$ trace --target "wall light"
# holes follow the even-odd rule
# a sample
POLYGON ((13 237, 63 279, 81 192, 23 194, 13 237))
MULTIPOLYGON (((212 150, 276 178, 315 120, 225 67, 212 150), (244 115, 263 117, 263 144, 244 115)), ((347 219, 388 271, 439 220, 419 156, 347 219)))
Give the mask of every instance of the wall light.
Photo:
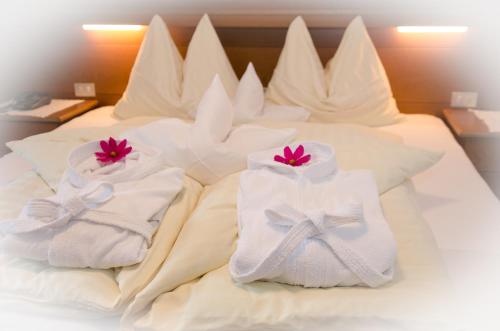
POLYGON ((403 33, 459 33, 466 32, 469 28, 466 26, 398 26, 396 31, 403 33))
POLYGON ((123 25, 101 24, 83 24, 82 26, 83 30, 90 31, 139 31, 145 28, 145 26, 141 25, 123 25))

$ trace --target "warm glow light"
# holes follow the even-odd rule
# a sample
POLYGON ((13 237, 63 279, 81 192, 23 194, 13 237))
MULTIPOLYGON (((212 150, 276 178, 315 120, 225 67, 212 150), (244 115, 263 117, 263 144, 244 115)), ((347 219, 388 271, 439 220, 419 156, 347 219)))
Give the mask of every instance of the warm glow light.
POLYGON ((398 26, 397 28, 398 32, 407 33, 453 33, 466 32, 469 28, 465 26, 398 26))
POLYGON ((85 24, 81 26, 84 30, 91 31, 139 31, 145 28, 143 25, 123 25, 101 24, 85 24))

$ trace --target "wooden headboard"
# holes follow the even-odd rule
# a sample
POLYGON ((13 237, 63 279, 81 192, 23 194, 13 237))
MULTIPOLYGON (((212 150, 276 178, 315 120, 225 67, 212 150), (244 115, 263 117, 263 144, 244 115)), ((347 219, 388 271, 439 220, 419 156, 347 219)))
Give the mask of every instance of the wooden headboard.
MULTIPOLYGON (((480 95, 480 106, 487 107, 497 98, 496 94, 489 92, 484 83, 485 75, 479 75, 482 66, 477 60, 477 45, 474 41, 474 29, 464 34, 401 34, 393 27, 373 27, 368 29, 385 67, 400 110, 406 113, 428 113, 440 115, 441 110, 449 105, 451 91, 478 91, 480 95)), ((98 99, 102 105, 114 104, 120 97, 127 84, 129 74, 142 39, 144 32, 107 32, 83 31, 79 23, 67 27, 63 37, 42 43, 48 49, 11 60, 17 61, 15 78, 0 97, 28 90, 37 90, 51 93, 55 97, 73 97, 73 82, 95 82, 98 99), (27 69, 20 65, 23 61, 28 64, 27 69)), ((218 35, 237 74, 241 76, 249 61, 253 62, 258 73, 264 84, 270 80, 285 40, 287 28, 283 26, 257 27, 245 27, 219 26, 215 23, 218 35)), ((326 63, 333 55, 340 42, 344 28, 312 27, 310 31, 322 61, 326 63)), ((170 25, 169 29, 182 54, 185 55, 187 46, 194 30, 194 26, 180 26, 170 25)), ((3 69, 12 74, 14 69, 6 62, 3 69)), ((483 73, 489 72, 485 66, 483 73)))

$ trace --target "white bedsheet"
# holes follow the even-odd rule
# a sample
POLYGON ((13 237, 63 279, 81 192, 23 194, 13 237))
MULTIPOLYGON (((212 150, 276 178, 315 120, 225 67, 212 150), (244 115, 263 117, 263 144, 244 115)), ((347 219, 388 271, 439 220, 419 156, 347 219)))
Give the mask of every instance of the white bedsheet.
POLYGON ((445 250, 478 250, 489 252, 500 247, 496 241, 500 233, 491 230, 500 231, 500 203, 476 170, 443 122, 435 117, 424 115, 407 115, 407 121, 379 129, 400 135, 407 144, 429 149, 446 151, 445 155, 438 164, 413 178, 416 191, 416 198, 423 214, 430 226, 436 238, 439 248, 445 250))
MULTIPOLYGON (((438 118, 427 115, 405 115, 405 121, 379 129, 400 135, 407 144, 429 149, 446 151, 445 156, 438 164, 413 178, 415 189, 415 197, 427 222, 432 230, 450 276, 463 298, 469 302, 469 309, 481 314, 496 314, 496 303, 500 294, 500 285, 496 285, 500 271, 499 265, 500 257, 500 203, 473 166, 444 123, 438 118)), ((113 107, 102 107, 87 113, 60 127, 59 129, 111 125, 118 121, 112 114, 113 107)), ((0 185, 10 181, 28 170, 32 167, 22 158, 9 154, 0 159, 0 185)))
POLYGON ((405 122, 381 128, 382 130, 401 135, 407 144, 421 147, 439 149, 447 152, 439 163, 413 178, 415 189, 415 197, 423 215, 432 230, 450 278, 465 309, 471 320, 472 329, 483 330, 498 330, 500 319, 497 312, 500 295, 500 240, 500 203, 476 170, 443 122, 437 118, 425 115, 408 115, 405 122))

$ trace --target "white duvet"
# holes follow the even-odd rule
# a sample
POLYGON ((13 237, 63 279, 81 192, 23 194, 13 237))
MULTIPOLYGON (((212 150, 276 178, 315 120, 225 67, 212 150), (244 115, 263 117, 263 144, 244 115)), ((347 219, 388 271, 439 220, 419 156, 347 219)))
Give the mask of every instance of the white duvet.
MULTIPOLYGON (((127 308, 122 319, 124 327, 177 330, 216 329, 242 329, 285 328, 291 324, 316 329, 321 325, 355 326, 376 321, 383 327, 399 329, 412 325, 439 325, 448 319, 447 282, 436 254, 435 245, 408 195, 409 187, 400 185, 408 178, 439 160, 440 154, 406 147, 393 136, 377 133, 370 129, 348 125, 328 125, 305 123, 284 123, 271 125, 298 129, 298 139, 318 140, 333 146, 337 152, 339 166, 345 169, 368 169, 372 171, 380 193, 388 192, 382 196, 383 207, 398 245, 398 262, 394 281, 380 289, 355 288, 351 289, 309 290, 271 283, 254 283, 240 287, 230 280, 226 265, 234 249, 237 236, 236 213, 236 193, 239 182, 239 174, 228 176, 215 184, 204 188, 194 181, 186 177, 184 181, 184 193, 174 202, 163 220, 145 260, 136 266, 108 271, 57 269, 45 265, 2 256, 0 267, 0 289, 2 300, 12 299, 55 304, 74 311, 82 311, 115 313, 127 308), (439 309, 430 309, 442 299, 439 309)), ((56 161, 76 144, 121 131, 116 128, 97 130, 76 130, 30 139, 11 145, 16 152, 36 163, 37 171, 49 182, 58 180, 61 173, 56 161), (52 146, 51 152, 44 156, 40 151, 43 146, 52 146)), ((1 201, 8 207, 1 213, 8 213, 12 204, 16 206, 34 192, 42 195, 50 191, 38 175, 31 173, 4 189, 1 201)), ((137 126, 137 122, 125 124, 128 128, 137 126)))
MULTIPOLYGON (((0 302, 6 301, 40 303, 57 306, 62 310, 61 317, 69 314, 87 316, 115 315, 120 313, 137 293, 148 283, 166 258, 181 228, 195 206, 202 189, 201 185, 188 177, 184 177, 181 192, 174 200, 163 217, 151 244, 142 262, 128 267, 103 270, 63 268, 52 267, 45 263, 26 260, 6 255, 0 251, 0 302)), ((140 119, 124 123, 114 128, 72 130, 51 133, 38 137, 33 137, 18 143, 19 152, 33 162, 38 173, 31 171, 0 189, 0 219, 15 218, 25 203, 31 198, 41 198, 54 194, 51 185, 55 187, 63 174, 66 157, 73 148, 85 142, 115 135, 129 128, 146 123, 153 119, 140 119)), ((14 309, 16 305, 9 304, 8 307, 14 309)))
POLYGON ((169 256, 155 277, 126 310, 121 322, 124 328, 142 330, 259 330, 268 329, 287 330, 292 328, 317 330, 323 326, 329 331, 337 322, 341 331, 343 326, 365 328, 372 324, 400 330, 415 325, 415 330, 429 325, 437 330, 448 328, 450 302, 447 281, 432 237, 418 213, 408 193, 409 187, 401 185, 406 178, 438 161, 439 154, 408 148, 395 141, 393 136, 380 135, 369 129, 347 125, 322 125, 305 123, 293 125, 298 129, 299 139, 318 140, 335 146, 339 163, 344 169, 360 168, 371 169, 380 192, 387 192, 382 197, 383 208, 398 246, 398 255, 394 281, 379 289, 352 288, 348 289, 315 290, 271 283, 254 283, 237 286, 231 279, 226 265, 236 246, 237 232, 236 196, 239 185, 239 174, 232 175, 205 189, 196 208, 184 226, 169 256), (441 299, 438 309, 432 306, 441 299))
POLYGON ((359 287, 319 289, 305 289, 300 287, 268 282, 255 282, 243 285, 237 284, 231 279, 227 265, 229 258, 234 250, 237 231, 234 193, 238 185, 238 178, 234 176, 210 188, 201 199, 200 203, 181 233, 169 257, 155 278, 126 311, 122 321, 127 330, 288 330, 457 330, 455 323, 459 321, 453 314, 453 297, 431 234, 419 214, 410 194, 412 187, 407 183, 398 186, 382 195, 382 204, 386 217, 395 236, 398 248, 397 263, 393 281, 380 288, 370 289, 359 287))

